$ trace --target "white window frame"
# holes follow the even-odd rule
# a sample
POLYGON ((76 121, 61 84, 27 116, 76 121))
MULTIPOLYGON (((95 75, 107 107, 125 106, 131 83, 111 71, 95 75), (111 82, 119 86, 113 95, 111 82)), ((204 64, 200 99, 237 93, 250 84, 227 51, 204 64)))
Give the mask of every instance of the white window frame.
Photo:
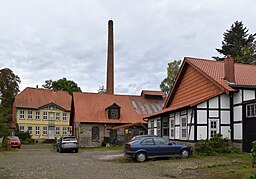
POLYGON ((62 133, 63 135, 67 135, 67 127, 63 127, 62 130, 63 128, 62 133))
POLYGON ((18 119, 23 119, 21 120, 25 119, 25 111, 23 110, 18 111, 20 112, 20 118, 18 119))
POLYGON ((33 127, 32 126, 28 126, 28 130, 27 130, 30 135, 32 135, 33 129, 33 127), (30 127, 31 129, 32 130, 29 129, 30 127))
POLYGON ((247 104, 246 107, 246 116, 247 118, 256 117, 256 103, 251 103, 253 104, 247 104))
POLYGON ((56 121, 60 121, 60 112, 56 112, 55 117, 56 121))
POLYGON ((217 133, 218 135, 219 131, 219 119, 210 119, 209 122, 209 138, 210 138, 214 137, 217 133), (212 122, 217 123, 214 125, 216 125, 213 129, 212 126, 212 122), (215 132, 215 135, 214 136, 212 134, 212 132, 215 132))
POLYGON ((174 139, 175 137, 175 117, 171 117, 169 118, 170 124, 170 130, 169 134, 171 139, 174 139))
POLYGON ((55 133, 56 135, 60 135, 60 127, 58 126, 59 127, 55 127, 55 133))
POLYGON ((25 132, 25 127, 23 126, 19 126, 19 132, 25 132))
POLYGON ((65 112, 63 112, 63 117, 62 115, 63 118, 62 119, 63 121, 67 121, 67 113, 65 112))
POLYGON ((28 111, 27 112, 27 118, 28 120, 32 120, 33 114, 34 113, 30 110, 28 111))
POLYGON ((43 120, 48 120, 48 112, 44 111, 43 114, 43 120))
POLYGON ((36 111, 36 120, 40 120, 40 111, 36 111))
POLYGON ((154 119, 150 119, 149 123, 150 127, 150 135, 154 135, 154 119))
POLYGON ((188 137, 187 130, 187 125, 188 121, 187 120, 187 116, 180 116, 180 139, 187 140, 187 135, 188 137), (183 137, 183 132, 184 130, 186 135, 184 136, 183 137), (183 123, 184 125, 183 121, 184 119, 186 122, 184 126, 183 123))
POLYGON ((48 127, 46 126, 41 127, 43 128, 42 131, 43 136, 44 135, 48 135, 48 127))
POLYGON ((40 134, 40 126, 36 126, 35 129, 35 135, 39 136, 40 134))

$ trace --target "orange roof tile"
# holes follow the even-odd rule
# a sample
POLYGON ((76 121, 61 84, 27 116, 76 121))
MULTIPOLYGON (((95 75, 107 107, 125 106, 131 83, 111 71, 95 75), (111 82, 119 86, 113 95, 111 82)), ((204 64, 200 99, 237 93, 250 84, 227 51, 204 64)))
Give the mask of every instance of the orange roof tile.
MULTIPOLYGON (((168 112, 182 108, 190 106, 194 106, 204 101, 212 98, 216 96, 225 92, 228 93, 232 91, 236 91, 236 89, 232 87, 232 83, 230 86, 229 82, 224 79, 224 62, 202 59, 197 58, 185 57, 179 72, 175 83, 173 88, 166 101, 163 110, 152 115, 146 117, 150 117, 158 115, 162 113, 168 112)), ((256 65, 238 64, 235 63, 234 67, 235 75, 235 85, 242 86, 256 86, 256 65)))
MULTIPOLYGON (((234 91, 236 90, 231 87, 230 87, 228 82, 224 79, 224 62, 202 59, 187 57, 185 57, 185 61, 199 70, 211 78, 227 90, 230 91, 234 91)), ((252 65, 235 63, 234 67, 235 71, 235 81, 236 85, 255 86, 256 84, 256 65, 252 65)))
POLYGON ((53 103, 62 108, 68 111, 71 111, 71 105, 72 97, 67 92, 63 91, 55 91, 46 89, 38 88, 32 88, 28 87, 25 89, 19 94, 15 97, 14 107, 19 108, 26 108, 37 109, 43 106, 48 104, 53 103))
POLYGON ((152 111, 154 110, 151 103, 153 103, 155 110, 157 111, 161 110, 163 105, 164 99, 160 100, 155 100, 151 101, 147 100, 141 96, 123 95, 104 94, 92 93, 88 93, 77 92, 73 93, 75 122, 102 123, 118 123, 122 124, 129 123, 146 122, 143 120, 143 116, 154 113, 152 111), (114 103, 120 107, 120 119, 109 119, 105 109, 110 106, 114 103))

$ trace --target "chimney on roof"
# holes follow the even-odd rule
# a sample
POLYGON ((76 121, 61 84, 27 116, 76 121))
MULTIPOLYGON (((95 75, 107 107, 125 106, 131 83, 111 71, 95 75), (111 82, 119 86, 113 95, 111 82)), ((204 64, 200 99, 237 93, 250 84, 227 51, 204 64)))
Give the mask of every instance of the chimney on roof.
POLYGON ((225 58, 224 63, 224 72, 225 78, 224 76, 225 80, 226 80, 231 83, 235 83, 235 74, 234 63, 234 59, 231 57, 229 56, 225 58))
POLYGON ((107 60, 107 80, 106 89, 106 93, 110 94, 114 94, 114 48, 113 31, 113 22, 114 21, 110 20, 108 22, 108 43, 107 60))

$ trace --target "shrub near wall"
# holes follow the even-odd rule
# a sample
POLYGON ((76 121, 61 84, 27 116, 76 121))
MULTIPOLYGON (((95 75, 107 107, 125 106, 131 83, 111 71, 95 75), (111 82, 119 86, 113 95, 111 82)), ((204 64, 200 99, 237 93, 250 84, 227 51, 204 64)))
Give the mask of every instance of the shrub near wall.
POLYGON ((240 153, 241 151, 241 150, 236 148, 230 147, 227 139, 222 137, 222 135, 220 134, 216 134, 214 137, 209 140, 203 140, 196 143, 195 148, 196 153, 200 155, 211 156, 209 155, 214 155, 217 153, 240 153))

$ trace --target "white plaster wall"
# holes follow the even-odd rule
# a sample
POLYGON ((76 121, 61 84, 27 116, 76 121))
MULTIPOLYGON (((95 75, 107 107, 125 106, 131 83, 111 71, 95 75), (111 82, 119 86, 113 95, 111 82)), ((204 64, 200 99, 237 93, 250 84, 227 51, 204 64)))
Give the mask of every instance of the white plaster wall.
POLYGON ((208 103, 205 102, 201 103, 198 105, 197 104, 197 108, 207 108, 207 104, 208 103))
POLYGON ((209 110, 209 117, 219 117, 219 115, 218 110, 209 110))
POLYGON ((220 97, 221 103, 221 108, 224 109, 222 108, 227 109, 230 107, 230 99, 228 94, 227 96, 226 92, 224 95, 223 93, 220 97))
POLYGON ((199 140, 203 140, 207 139, 207 126, 198 126, 197 129, 197 139, 199 140))
POLYGON ((213 99, 209 100, 209 108, 218 108, 219 104, 218 106, 218 97, 214 97, 216 98, 211 98, 213 99))
POLYGON ((221 124, 230 124, 230 111, 221 111, 221 124))
POLYGON ((206 124, 207 122, 207 110, 197 110, 197 124, 206 124))
POLYGON ((226 138, 231 139, 231 134, 230 127, 228 126, 221 126, 221 133, 223 136, 223 138, 226 138))
POLYGON ((157 119, 154 119, 154 127, 157 127, 157 119))
POLYGON ((242 121, 242 106, 235 106, 234 109, 234 121, 242 121))
POLYGON ((237 123, 239 124, 234 124, 234 140, 242 140, 242 123, 237 123))
MULTIPOLYGON (((194 126, 195 125, 191 126, 190 136, 187 137, 189 137, 189 140, 194 140, 194 126)), ((189 136, 189 126, 188 128, 188 134, 189 136)))
POLYGON ((179 125, 180 123, 180 114, 181 113, 177 112, 175 114, 175 125, 179 125))
POLYGON ((253 90, 244 90, 243 93, 244 97, 244 101, 255 99, 255 91, 253 90))
POLYGON ((148 120, 148 128, 151 128, 151 120, 148 120))
POLYGON ((233 100, 234 105, 235 104, 242 103, 242 93, 240 89, 239 91, 234 93, 233 100))
POLYGON ((157 128, 154 128, 154 135, 157 135, 157 128))
POLYGON ((180 135, 179 130, 180 132, 179 127, 175 127, 175 139, 180 139, 180 135))

